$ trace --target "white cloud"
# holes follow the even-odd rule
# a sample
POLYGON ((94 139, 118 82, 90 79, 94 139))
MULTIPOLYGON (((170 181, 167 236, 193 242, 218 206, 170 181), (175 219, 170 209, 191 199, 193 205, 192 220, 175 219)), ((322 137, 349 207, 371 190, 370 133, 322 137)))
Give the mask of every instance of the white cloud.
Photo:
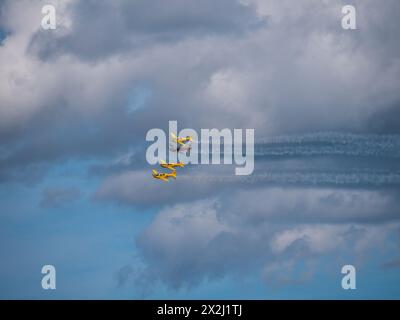
POLYGON ((141 235, 138 246, 142 253, 146 267, 144 271, 174 287, 193 284, 210 277, 240 274, 243 269, 261 272, 268 283, 274 282, 274 275, 278 276, 281 283, 302 281, 312 277, 312 272, 325 257, 334 256, 340 257, 349 256, 354 261, 367 258, 376 250, 388 250, 397 254, 399 249, 388 244, 396 242, 393 237, 400 229, 399 217, 395 220, 385 221, 386 211, 394 208, 389 208, 379 194, 366 191, 354 191, 348 195, 342 190, 308 190, 264 189, 263 194, 246 192, 218 198, 177 205, 162 210, 152 223, 141 235), (365 223, 364 215, 370 215, 372 210, 376 217, 382 216, 382 222, 378 224, 365 223), (310 264, 309 273, 297 273, 297 263, 310 264), (338 215, 350 215, 335 222, 331 222, 334 208, 338 215), (229 202, 233 205, 228 208, 220 204, 229 202), (372 207, 369 212, 363 212, 368 206, 372 207), (191 271, 181 272, 185 268, 191 268, 191 271), (314 216, 314 221, 310 221, 309 215, 314 216), (344 196, 348 199, 343 201, 339 199, 344 196), (258 217, 254 218, 256 210, 258 217), (361 207, 354 209, 362 203, 361 207))

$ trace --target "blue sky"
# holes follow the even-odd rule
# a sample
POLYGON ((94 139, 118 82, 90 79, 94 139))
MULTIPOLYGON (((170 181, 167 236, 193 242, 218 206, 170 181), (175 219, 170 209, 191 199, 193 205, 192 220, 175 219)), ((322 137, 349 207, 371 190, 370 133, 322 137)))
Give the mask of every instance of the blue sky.
POLYGON ((394 0, 377 7, 376 0, 352 1, 357 10, 358 30, 341 29, 341 2, 283 1, 169 1, 167 8, 163 1, 50 1, 57 10, 57 29, 44 31, 40 28, 42 0, 29 1, 2 1, 0 7, 0 299, 336 299, 398 299, 400 295, 400 161, 399 100, 400 46, 397 40, 400 4, 394 0), (178 129, 251 128, 255 130, 255 171, 249 176, 234 176, 234 165, 190 165, 179 171, 177 180, 165 185, 151 178, 151 166, 146 161, 146 133, 155 127, 167 131, 170 119, 178 122, 178 129), (341 268, 348 263, 357 269, 357 290, 341 289, 341 268), (47 264, 56 266, 57 290, 41 289, 41 267, 47 264))

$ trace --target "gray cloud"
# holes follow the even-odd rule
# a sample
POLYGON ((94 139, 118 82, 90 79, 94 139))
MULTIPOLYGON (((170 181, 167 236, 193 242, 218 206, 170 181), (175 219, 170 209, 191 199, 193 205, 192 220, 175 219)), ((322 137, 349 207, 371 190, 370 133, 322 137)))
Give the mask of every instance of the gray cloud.
POLYGON ((178 171, 178 180, 165 184, 151 178, 151 169, 144 161, 145 149, 139 149, 122 157, 109 166, 92 168, 93 170, 107 175, 96 195, 97 199, 111 200, 136 205, 158 205, 184 202, 243 189, 247 189, 251 193, 257 194, 257 189, 270 186, 327 188, 366 189, 376 189, 382 192, 393 192, 400 187, 400 171, 399 160, 400 140, 398 135, 364 135, 329 133, 316 133, 304 135, 291 135, 272 137, 263 139, 259 138, 255 146, 255 172, 249 176, 234 176, 234 165, 189 165, 178 171))
POLYGON ((307 170, 260 173, 256 173, 247 177, 234 176, 233 167, 229 173, 225 169, 225 174, 214 170, 199 169, 195 172, 178 173, 178 178, 167 183, 163 183, 152 178, 149 168, 143 171, 135 170, 114 174, 106 178, 94 196, 99 200, 110 200, 139 206, 146 205, 151 206, 185 202, 210 196, 231 193, 236 190, 247 189, 253 192, 260 188, 268 186, 295 187, 343 188, 347 190, 356 189, 376 189, 387 192, 391 190, 397 190, 400 185, 400 174, 380 172, 323 172, 307 172, 307 170))
POLYGON ((215 183, 211 186, 208 180, 197 181, 192 177, 178 171, 178 178, 168 183, 159 183, 163 181, 153 179, 150 170, 144 171, 130 171, 114 175, 106 179, 95 195, 98 200, 111 200, 141 206, 145 205, 149 206, 156 205, 161 205, 171 203, 184 202, 205 197, 215 192, 220 191, 228 186, 225 182, 215 183))
MULTIPOLYGON (((44 33, 39 27, 41 1, 20 3, 7 2, 4 8, 13 19, 4 19, 3 24, 12 32, 0 51, 0 62, 3 70, 0 80, 0 140, 9 153, 3 161, 21 166, 34 162, 56 162, 70 157, 101 156, 109 157, 142 143, 147 130, 154 127, 165 128, 171 118, 178 120, 180 126, 196 128, 229 127, 255 128, 258 136, 326 130, 389 133, 396 132, 395 120, 399 98, 396 84, 399 80, 398 43, 393 36, 397 30, 396 1, 389 1, 372 12, 367 9, 374 1, 355 1, 358 10, 360 30, 346 32, 340 28, 340 2, 327 4, 307 0, 301 5, 294 1, 270 2, 249 1, 247 6, 234 1, 204 2, 189 2, 184 8, 179 1, 173 1, 166 10, 155 10, 157 2, 145 5, 141 2, 103 2, 79 1, 58 5, 59 27, 54 33, 44 33), (152 96, 141 109, 127 114, 128 96, 143 84, 151 90, 152 96), (53 56, 50 60, 38 61, 36 55, 42 51, 42 56, 53 56), (129 36, 138 41, 136 47, 129 44, 129 36), (257 23, 267 19, 267 25, 257 23)), ((12 167, 1 164, 9 171, 12 167)))
POLYGON ((127 282, 129 278, 132 274, 135 271, 133 267, 129 265, 126 265, 120 269, 115 275, 116 283, 117 281, 117 286, 120 287, 124 286, 127 282))
POLYGON ((67 205, 75 201, 80 198, 80 193, 79 189, 73 187, 69 188, 61 187, 62 188, 56 187, 50 187, 52 188, 47 188, 43 190, 42 197, 40 204, 41 206, 46 208, 59 207, 67 205))
POLYGON ((388 269, 399 268, 400 266, 400 258, 397 258, 386 262, 381 265, 382 269, 388 269))
POLYGON ((399 192, 387 192, 366 190, 330 189, 319 189, 315 188, 299 189, 286 187, 285 189, 279 188, 267 188, 255 190, 234 192, 230 201, 224 202, 221 209, 221 214, 226 216, 226 219, 238 219, 235 224, 240 225, 247 224, 254 225, 271 222, 278 223, 282 221, 300 223, 325 223, 330 224, 355 223, 374 224, 395 221, 400 219, 400 213, 397 209, 399 202, 399 192), (241 211, 247 214, 239 214, 241 211))
MULTIPOLYGON (((174 288, 189 287, 207 279, 219 278, 230 275, 245 277, 248 274, 262 271, 262 276, 269 284, 278 285, 302 282, 312 276, 313 266, 320 265, 324 257, 336 256, 340 265, 340 259, 349 256, 358 266, 372 251, 383 247, 399 229, 399 215, 391 217, 387 215, 388 205, 384 196, 365 192, 349 194, 344 191, 334 191, 271 189, 267 189, 263 195, 254 198, 249 193, 243 192, 241 197, 236 194, 231 196, 232 206, 226 207, 221 203, 228 203, 226 198, 212 199, 173 206, 163 209, 149 227, 144 230, 137 243, 143 257, 146 267, 142 272, 153 279, 157 279, 174 288), (295 267, 302 263, 310 264, 309 273, 295 274, 295 267), (370 220, 371 215, 383 223, 373 225, 370 220), (333 224, 332 219, 335 214, 339 216, 333 224)), ((390 210, 397 210, 397 203, 390 210)))
POLYGON ((198 2, 191 0, 187 1, 177 0, 170 0, 167 7, 161 0, 141 1, 115 1, 111 2, 83 1, 73 3, 69 6, 68 10, 73 18, 71 31, 59 36, 55 33, 48 33, 38 32, 34 35, 29 48, 44 60, 53 59, 62 54, 69 53, 86 60, 101 58, 127 50, 142 51, 145 47, 179 41, 187 38, 219 34, 228 35, 241 34, 246 31, 262 25, 261 18, 257 17, 253 7, 236 1, 223 0, 198 2))

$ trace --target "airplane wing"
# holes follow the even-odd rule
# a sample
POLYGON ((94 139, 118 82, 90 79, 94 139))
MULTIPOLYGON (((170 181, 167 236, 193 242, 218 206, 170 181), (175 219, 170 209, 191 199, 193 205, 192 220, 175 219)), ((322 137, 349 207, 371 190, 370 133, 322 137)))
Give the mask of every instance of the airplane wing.
POLYGON ((153 169, 152 171, 153 175, 157 175, 159 173, 157 171, 153 169))
POLYGON ((160 179, 164 181, 169 182, 169 180, 165 177, 161 177, 163 176, 159 177, 160 179))

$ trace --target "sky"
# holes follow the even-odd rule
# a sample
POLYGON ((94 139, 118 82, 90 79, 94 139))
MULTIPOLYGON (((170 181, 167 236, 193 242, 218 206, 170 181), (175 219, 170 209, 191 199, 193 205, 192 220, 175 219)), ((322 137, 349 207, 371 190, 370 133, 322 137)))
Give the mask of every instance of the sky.
POLYGON ((119 0, 113 1, 71 0, 0 0, 0 299, 399 299, 400 295, 400 48, 398 33, 400 25, 400 2, 396 0, 301 0, 203 0, 119 0), (169 120, 177 121, 179 129, 255 129, 255 171, 249 176, 235 176, 235 165, 187 165, 173 182, 166 183, 152 179, 151 170, 157 167, 146 163, 146 133, 155 127, 168 131, 169 120), (57 29, 43 30, 41 8, 49 3, 56 7, 57 29), (342 290, 342 266, 351 264, 356 268, 357 289, 342 290), (350 4, 356 8, 357 30, 342 29, 342 6, 350 4), (43 265, 53 265, 56 270, 56 290, 44 290, 41 285, 43 265))

